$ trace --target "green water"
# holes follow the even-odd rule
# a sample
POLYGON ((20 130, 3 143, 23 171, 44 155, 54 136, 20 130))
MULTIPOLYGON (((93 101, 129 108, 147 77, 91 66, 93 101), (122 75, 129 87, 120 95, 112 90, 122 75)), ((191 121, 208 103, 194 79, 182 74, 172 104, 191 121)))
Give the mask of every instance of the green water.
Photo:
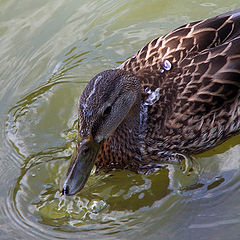
POLYGON ((84 87, 93 75, 103 70, 117 66, 150 40, 162 35, 187 22, 216 15, 240 7, 240 0, 222 1, 166 0, 153 0, 149 1, 137 0, 108 1, 102 0, 52 0, 32 1, 0 0, 0 170, 0 240, 29 239, 166 239, 236 240, 240 239, 240 148, 240 137, 236 137, 232 140, 204 155, 198 156, 193 160, 193 172, 185 171, 179 166, 167 166, 151 175, 139 175, 126 171, 117 171, 109 173, 92 174, 85 188, 77 196, 65 197, 60 195, 60 187, 64 179, 66 170, 76 142, 77 130, 77 101, 84 87))

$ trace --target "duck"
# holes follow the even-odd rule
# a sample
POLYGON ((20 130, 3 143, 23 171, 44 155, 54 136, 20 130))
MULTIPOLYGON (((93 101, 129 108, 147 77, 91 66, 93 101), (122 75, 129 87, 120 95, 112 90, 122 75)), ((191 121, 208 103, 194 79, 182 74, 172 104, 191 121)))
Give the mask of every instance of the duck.
POLYGON ((127 169, 141 174, 143 169, 152 168, 156 164, 178 160, 183 156, 188 156, 205 151, 223 142, 240 131, 240 8, 211 18, 194 22, 184 25, 165 35, 152 40, 135 54, 116 68, 103 71, 95 76, 88 82, 79 99, 78 114, 78 138, 75 155, 72 159, 62 189, 62 194, 67 196, 76 194, 83 189, 95 164, 97 172, 102 169, 109 171, 117 169, 127 169))

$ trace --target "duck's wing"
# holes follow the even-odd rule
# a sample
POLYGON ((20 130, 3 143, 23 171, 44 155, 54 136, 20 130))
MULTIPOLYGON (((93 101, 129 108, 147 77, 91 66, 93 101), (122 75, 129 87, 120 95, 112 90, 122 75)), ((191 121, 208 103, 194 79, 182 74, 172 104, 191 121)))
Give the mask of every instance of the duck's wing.
POLYGON ((149 141, 149 146, 155 149, 161 149, 173 151, 190 152, 200 151, 212 146, 224 138, 240 130, 240 110, 239 106, 240 70, 240 9, 212 18, 188 24, 179 28, 168 34, 152 41, 143 48, 133 57, 129 59, 119 67, 139 75, 143 86, 143 94, 147 97, 144 91, 145 86, 149 86, 153 89, 159 88, 159 101, 148 107, 148 116, 147 123, 148 129, 146 137, 149 141), (171 70, 164 70, 164 61, 168 60, 171 65, 171 70))
POLYGON ((153 72, 158 71, 163 67, 164 60, 169 60, 173 64, 178 64, 186 58, 187 56, 196 54, 207 49, 213 48, 237 37, 240 33, 240 9, 223 14, 222 15, 204 20, 191 23, 178 28, 172 32, 164 36, 154 39, 141 49, 133 56, 124 62, 119 68, 136 73, 143 69, 147 69, 153 72))
MULTIPOLYGON (((225 106, 233 103, 239 95, 240 81, 240 37, 215 48, 204 51, 191 59, 187 59, 180 64, 181 70, 179 74, 173 77, 172 81, 177 89, 175 106, 173 110, 174 112, 174 118, 179 118, 178 115, 183 114, 191 116, 196 114, 207 115, 208 113, 215 112, 225 106)), ((169 80, 165 81, 169 83, 169 80)))
MULTIPOLYGON (((179 72, 173 70, 168 76, 168 78, 162 85, 163 92, 161 94, 162 100, 159 104, 156 116, 159 116, 159 125, 155 124, 155 128, 151 134, 155 138, 161 137, 162 142, 166 143, 164 148, 184 152, 197 152, 213 146, 218 142, 240 131, 240 36, 234 39, 214 48, 206 50, 191 58, 184 60, 179 66, 179 72)), ((153 125, 150 119, 148 124, 153 125)))

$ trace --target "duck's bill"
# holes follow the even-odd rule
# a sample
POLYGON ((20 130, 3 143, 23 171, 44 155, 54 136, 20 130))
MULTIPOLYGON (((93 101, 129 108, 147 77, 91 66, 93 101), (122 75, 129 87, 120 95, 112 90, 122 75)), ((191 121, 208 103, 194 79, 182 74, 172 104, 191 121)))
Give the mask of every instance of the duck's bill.
POLYGON ((73 195, 80 191, 84 186, 87 181, 95 162, 100 146, 100 144, 96 142, 91 138, 93 137, 89 137, 81 141, 80 146, 77 151, 76 155, 70 165, 67 174, 65 181, 63 185, 62 194, 68 196, 73 195))

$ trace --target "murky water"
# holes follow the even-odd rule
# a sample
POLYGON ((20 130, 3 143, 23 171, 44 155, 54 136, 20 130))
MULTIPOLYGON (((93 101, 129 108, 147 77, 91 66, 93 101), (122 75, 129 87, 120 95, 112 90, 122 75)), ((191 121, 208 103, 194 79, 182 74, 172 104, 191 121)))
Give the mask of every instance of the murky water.
POLYGON ((70 158, 73 153, 77 134, 77 104, 78 98, 84 87, 93 75, 103 70, 117 66, 150 40, 164 34, 178 26, 191 21, 216 15, 239 7, 240 1, 236 0, 224 1, 196 1, 192 0, 182 1, 136 1, 74 0, 32 1, 0 0, 0 140, 0 239, 163 239, 240 239, 240 144, 240 137, 238 136, 215 149, 193 159, 193 172, 176 165, 166 166, 151 175, 139 175, 126 171, 117 171, 109 173, 92 174, 84 190, 74 197, 64 197, 60 195, 60 189, 70 158))

